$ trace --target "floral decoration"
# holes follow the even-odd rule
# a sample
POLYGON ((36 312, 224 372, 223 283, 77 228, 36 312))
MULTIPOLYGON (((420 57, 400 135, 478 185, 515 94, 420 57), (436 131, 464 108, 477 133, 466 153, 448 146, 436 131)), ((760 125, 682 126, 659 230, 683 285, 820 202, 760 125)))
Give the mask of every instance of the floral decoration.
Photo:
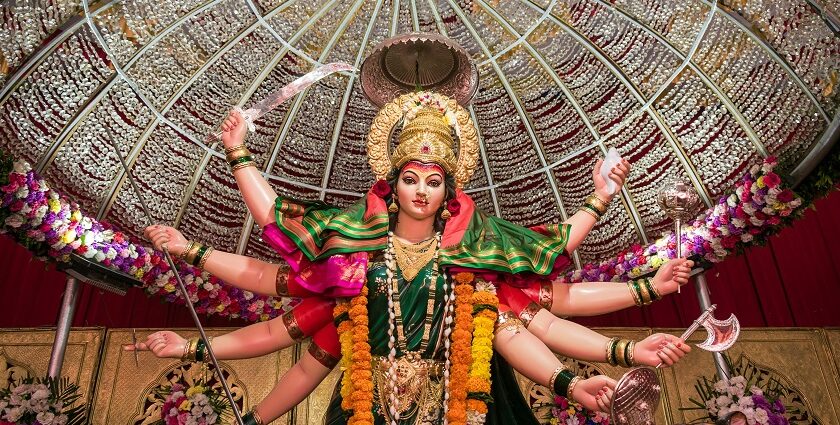
POLYGON ((33 378, 29 377, 14 383, 7 389, 0 390, 0 424, 33 425, 79 425, 85 423, 86 419, 83 405, 75 405, 80 397, 78 386, 70 383, 68 378, 57 379, 49 378, 33 378))
POLYGON ((228 402, 223 396, 202 381, 198 381, 194 386, 187 387, 179 383, 166 387, 160 395, 165 399, 161 412, 161 419, 152 425, 209 425, 220 424, 222 416, 228 408, 228 402))
POLYGON ((565 396, 554 395, 554 406, 551 410, 551 416, 547 422, 552 425, 610 425, 609 415, 605 413, 597 411, 590 411, 577 402, 570 402, 565 396))

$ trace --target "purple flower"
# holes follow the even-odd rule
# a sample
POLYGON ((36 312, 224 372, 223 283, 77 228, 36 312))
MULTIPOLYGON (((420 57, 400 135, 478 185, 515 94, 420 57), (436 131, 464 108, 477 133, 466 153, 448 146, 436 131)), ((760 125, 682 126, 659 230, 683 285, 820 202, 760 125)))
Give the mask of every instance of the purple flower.
POLYGON ((768 401, 764 396, 755 394, 756 395, 752 395, 752 399, 754 404, 756 408, 761 408, 768 411, 768 413, 771 409, 771 407, 768 401))

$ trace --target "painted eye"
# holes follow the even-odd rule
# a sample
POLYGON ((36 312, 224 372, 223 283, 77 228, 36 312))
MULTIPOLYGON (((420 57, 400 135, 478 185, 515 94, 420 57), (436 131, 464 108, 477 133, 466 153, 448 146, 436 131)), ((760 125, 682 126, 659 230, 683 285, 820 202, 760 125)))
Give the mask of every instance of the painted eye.
POLYGON ((415 182, 413 178, 409 177, 404 177, 403 180, 404 183, 407 184, 414 184, 415 182))
POLYGON ((433 180, 429 182, 429 185, 432 187, 439 187, 441 184, 441 182, 437 180, 433 180))

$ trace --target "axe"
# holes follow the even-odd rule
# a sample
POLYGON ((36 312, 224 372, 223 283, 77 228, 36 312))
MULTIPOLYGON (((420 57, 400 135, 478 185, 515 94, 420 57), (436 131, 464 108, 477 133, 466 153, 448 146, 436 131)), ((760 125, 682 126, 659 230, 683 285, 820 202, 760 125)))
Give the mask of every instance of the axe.
MULTIPOLYGON (((736 341, 739 335, 740 327, 737 317, 733 314, 728 318, 724 320, 718 320, 712 315, 717 306, 713 304, 702 313, 682 335, 681 338, 684 341, 689 337, 702 325, 707 331, 707 338, 702 342, 695 345, 701 349, 712 352, 720 352, 729 349, 736 341)), ((657 368, 661 367, 663 363, 660 363, 657 368)))

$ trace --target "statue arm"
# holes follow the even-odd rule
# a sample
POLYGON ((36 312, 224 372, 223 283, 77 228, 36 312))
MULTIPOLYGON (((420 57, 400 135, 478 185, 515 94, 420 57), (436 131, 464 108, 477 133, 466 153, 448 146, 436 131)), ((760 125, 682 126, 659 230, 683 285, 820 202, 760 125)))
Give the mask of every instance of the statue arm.
POLYGON ((310 395, 313 390, 327 377, 332 369, 315 358, 311 353, 307 352, 296 364, 285 373, 269 393, 256 407, 256 411, 264 423, 269 423, 286 413, 310 395))
MULTIPOLYGON (((575 316, 592 316, 612 312, 636 305, 632 291, 626 282, 585 282, 570 284, 559 282, 552 282, 552 295, 551 312, 556 315, 564 317, 575 316)), ((694 262, 690 260, 680 259, 673 259, 661 265, 651 282, 659 295, 663 296, 676 292, 679 287, 688 281, 694 262)))
MULTIPOLYGON (((515 330, 509 324, 500 326, 494 339, 494 348, 517 371, 529 379, 552 390, 552 377, 558 368, 565 368, 562 364, 546 345, 526 329, 520 327, 515 330)), ((573 389, 572 398, 590 410, 608 411, 613 390, 615 386, 615 381, 609 377, 598 375, 580 381, 573 389)))
MULTIPOLYGON (((277 197, 276 193, 271 187, 258 168, 254 166, 249 166, 232 172, 248 209, 254 218, 255 222, 261 227, 274 223, 274 203, 277 197)), ((239 113, 232 111, 221 126, 222 132, 222 141, 226 149, 243 144, 247 131, 247 126, 239 113)))
POLYGON ((330 322, 315 333, 308 350, 298 362, 284 374, 269 394, 256 407, 256 411, 264 423, 269 423, 287 412, 306 398, 326 377, 336 365, 340 357, 340 347, 335 326, 330 322))

